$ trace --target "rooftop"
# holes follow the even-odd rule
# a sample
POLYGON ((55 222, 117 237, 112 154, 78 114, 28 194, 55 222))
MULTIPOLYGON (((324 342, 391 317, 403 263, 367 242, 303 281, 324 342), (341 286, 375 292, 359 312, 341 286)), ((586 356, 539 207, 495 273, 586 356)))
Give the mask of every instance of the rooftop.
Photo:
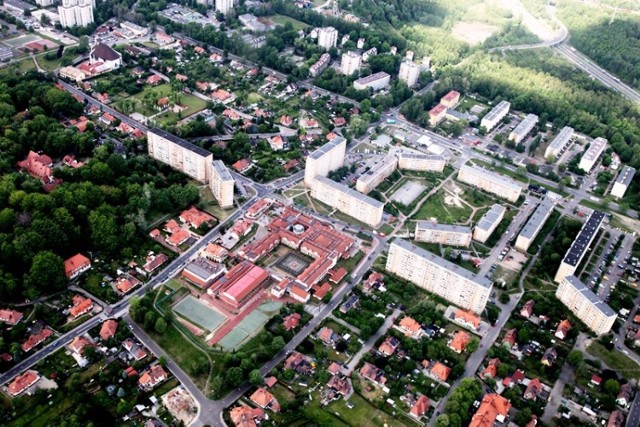
POLYGON ((573 135, 574 129, 570 127, 565 126, 552 141, 547 147, 557 151, 561 151, 573 135))
POLYGON ((594 210, 585 223, 569 249, 567 252, 563 261, 564 262, 572 266, 577 267, 595 234, 599 228, 604 218, 605 214, 602 212, 594 210))
POLYGON ((456 225, 442 224, 432 221, 424 220, 416 221, 416 232, 419 229, 430 230, 434 230, 446 232, 457 233, 471 233, 471 229, 466 226, 456 225))
POLYGON ((227 168, 221 160, 214 160, 212 163, 212 167, 213 169, 223 182, 224 181, 232 181, 233 179, 230 173, 227 168))
POLYGON ((479 167, 475 165, 471 165, 465 164, 460 169, 460 171, 464 170, 468 172, 471 172, 482 178, 490 181, 496 184, 501 185, 507 187, 514 187, 521 188, 517 182, 511 178, 507 177, 486 169, 479 167))
POLYGON ((309 158, 316 160, 320 159, 323 156, 342 143, 345 142, 345 138, 338 136, 317 149, 313 152, 308 155, 308 159, 309 158))
POLYGON ((384 206, 384 203, 372 198, 357 191, 323 176, 316 176, 314 179, 326 185, 333 187, 333 188, 375 208, 380 208, 378 207, 384 206))
POLYGON ((590 289, 582 282, 574 276, 567 276, 564 280, 568 282, 574 288, 585 298, 598 310, 604 315, 608 317, 615 316, 615 312, 605 303, 590 289))
POLYGON ((173 143, 189 150, 201 156, 205 157, 212 156, 211 152, 174 135, 163 130, 158 128, 154 128, 148 131, 148 132, 159 136, 168 140, 173 143))
POLYGON ((538 116, 534 114, 528 114, 516 127, 513 131, 513 133, 519 135, 528 133, 538 120, 538 116))
POLYGON ((481 217, 479 221, 476 225, 476 227, 482 230, 489 230, 498 219, 503 215, 506 210, 506 208, 496 203, 481 217))
POLYGON ((602 153, 605 149, 608 141, 603 138, 599 137, 592 141, 589 147, 585 152, 581 158, 590 161, 595 161, 602 153))
POLYGON ((503 113, 505 109, 507 110, 509 109, 511 105, 509 102, 505 101, 501 101, 501 102, 491 109, 491 111, 483 118, 489 120, 494 120, 495 118, 503 113))
POLYGON ((359 84, 365 85, 366 84, 379 80, 387 78, 390 78, 390 75, 387 73, 382 71, 377 73, 376 73, 369 76, 363 77, 355 81, 359 84))
POLYGON ((623 185, 627 187, 629 186, 637 170, 629 166, 624 166, 620 173, 616 179, 616 183, 622 184, 623 185))
POLYGON ((521 232, 520 235, 529 239, 533 238, 535 234, 539 231, 539 229, 555 206, 554 202, 550 198, 545 198, 536 208, 534 212, 528 220, 521 232))

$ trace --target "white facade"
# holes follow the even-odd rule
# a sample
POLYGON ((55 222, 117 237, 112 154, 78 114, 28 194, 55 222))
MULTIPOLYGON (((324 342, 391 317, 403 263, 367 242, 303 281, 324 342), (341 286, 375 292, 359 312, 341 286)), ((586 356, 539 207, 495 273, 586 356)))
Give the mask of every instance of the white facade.
POLYGON ((486 129, 486 131, 490 131, 499 123, 502 118, 508 114, 510 107, 510 103, 506 101, 502 101, 494 107, 489 113, 485 115, 481 121, 480 125, 486 129))
POLYGON ((90 0, 62 0, 62 5, 58 6, 58 12, 60 19, 60 24, 64 27, 70 27, 77 26, 81 27, 86 26, 94 22, 93 11, 95 4, 90 0))
POLYGON ((443 156, 437 155, 418 154, 406 153, 400 153, 399 156, 398 168, 404 170, 443 172, 444 168, 446 165, 446 160, 443 156))
POLYGON ((568 146, 571 139, 573 135, 574 129, 570 127, 565 126, 551 142, 548 146, 545 151, 544 157, 548 158, 552 156, 557 158, 561 155, 568 146))
POLYGON ((234 4, 234 0, 215 0, 215 10, 220 12, 225 15, 229 13, 233 8, 234 4))
POLYGON ((212 163, 210 183, 210 188, 214 196, 222 208, 232 207, 234 200, 234 180, 229 172, 227 168, 221 160, 214 160, 212 163))
POLYGON ((323 176, 316 176, 312 188, 311 196, 316 199, 348 215, 361 222, 373 227, 377 227, 382 220, 384 204, 381 202, 323 176))
POLYGON ((517 144, 521 142, 531 131, 535 126, 538 121, 538 116, 534 114, 528 114, 514 129, 509 135, 508 139, 515 142, 517 144))
POLYGON ((620 198, 624 197, 624 195, 632 181, 633 178, 636 172, 634 168, 628 166, 624 166, 617 178, 611 190, 610 194, 615 197, 620 198))
POLYGON ((593 168, 604 151, 605 151, 608 141, 603 138, 599 137, 592 141, 589 147, 585 152, 582 157, 579 164, 579 168, 586 172, 588 172, 593 168))
POLYGON ((341 64, 341 73, 347 75, 351 75, 360 70, 362 59, 360 55, 353 51, 349 51, 342 55, 341 64))
POLYGON ((213 154, 210 152, 162 130, 156 128, 148 131, 147 136, 148 150, 150 157, 162 162, 184 173, 200 182, 209 184, 213 154))
POLYGON ((440 224, 430 221, 417 221, 415 231, 415 240, 420 242, 435 243, 444 245, 468 247, 471 244, 472 234, 470 227, 454 225, 440 224))
POLYGON ((504 207, 498 204, 494 204, 488 212, 483 215, 474 228, 473 233, 473 239, 481 243, 485 243, 497 227, 504 217, 506 210, 504 207))
POLYGON ((396 238, 390 246, 385 270, 401 278, 409 281, 419 287, 437 295, 462 308, 479 314, 484 310, 492 288, 492 282, 485 278, 479 277, 467 270, 410 243, 402 239, 396 238))
POLYGON ((502 198, 513 202, 517 202, 522 190, 522 186, 512 179, 482 168, 465 164, 459 169, 458 180, 462 182, 481 189, 502 198))
POLYGON ((536 208, 536 209, 522 229, 516 240, 515 247, 518 250, 525 253, 529 248, 553 211, 555 205, 551 198, 545 198, 536 208))
POLYGON ((47 7, 52 5, 56 2, 53 0, 36 0, 36 4, 42 7, 47 7))
POLYGON ((313 187, 315 176, 322 176, 326 177, 330 172, 343 166, 345 157, 346 145, 346 139, 342 137, 337 137, 308 155, 306 161, 304 182, 307 187, 313 187))
POLYGON ((588 250, 591 244, 602 224, 605 214, 599 211, 593 211, 583 226, 565 255, 554 278, 555 283, 560 283, 565 277, 574 275, 585 254, 588 250))
POLYGON ((337 46, 338 32, 335 28, 331 27, 324 27, 318 29, 318 45, 326 50, 330 49, 337 46))
POLYGON ((595 294, 574 276, 566 276, 560 283, 556 292, 556 297, 559 300, 590 329, 597 335, 602 335, 608 333, 613 325, 617 317, 614 311, 595 294))
POLYGON ((419 77, 420 71, 420 66, 412 61, 405 60, 401 63, 398 76, 399 80, 404 81, 409 87, 413 87, 417 82, 419 77))
POLYGON ((378 185, 394 172, 397 168, 398 160, 394 155, 388 155, 383 159, 372 169, 361 175, 356 182, 356 190, 366 194, 373 190, 378 185))
POLYGON ((385 72, 379 72, 372 75, 365 77, 359 79, 353 82, 354 88, 358 90, 364 90, 371 89, 375 91, 381 90, 389 87, 390 75, 385 72))

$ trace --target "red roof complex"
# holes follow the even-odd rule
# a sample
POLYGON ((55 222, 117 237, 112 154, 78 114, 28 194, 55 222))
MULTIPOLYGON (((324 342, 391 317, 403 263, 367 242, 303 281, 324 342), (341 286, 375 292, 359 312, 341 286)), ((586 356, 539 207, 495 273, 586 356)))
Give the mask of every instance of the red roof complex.
POLYGON ((201 211, 194 207, 189 208, 189 209, 182 212, 179 217, 180 221, 184 223, 188 223, 191 227, 196 229, 200 227, 204 224, 208 224, 214 220, 213 216, 201 211))
POLYGON ((38 381, 40 377, 36 371, 28 370, 23 374, 16 377, 13 382, 8 385, 8 389, 9 393, 13 396, 17 396, 19 395, 38 381))
POLYGON ((505 421, 511 406, 510 401, 501 396, 496 394, 486 394, 484 397, 477 411, 472 418, 469 427, 492 427, 496 421, 503 423, 505 421))
POLYGON ((454 90, 452 90, 442 97, 440 102, 441 104, 447 106, 445 107, 451 108, 456 105, 459 101, 460 97, 460 93, 454 90))
POLYGON ((72 351, 79 355, 83 355, 85 350, 87 346, 91 346, 93 345, 91 341, 89 341, 86 337, 82 336, 77 336, 77 337, 73 339, 69 346, 72 351))
POLYGON ((73 279, 77 277, 84 272, 91 268, 91 261, 86 257, 79 253, 64 261, 65 274, 69 279, 73 279))
POLYGON ((40 332, 30 335, 27 340, 21 345, 21 349, 25 352, 29 351, 44 341, 48 338, 53 335, 53 331, 48 328, 43 328, 40 332))
POLYGON ((92 300, 84 297, 80 295, 73 296, 73 306, 69 312, 71 318, 76 318, 87 313, 92 310, 94 305, 92 300))
POLYGON ((252 204, 247 210, 245 214, 246 217, 252 219, 256 219, 263 213, 272 205, 272 201, 269 199, 260 199, 252 204))
POLYGON ((23 317, 23 313, 14 310, 4 309, 0 309, 0 322, 2 322, 10 325, 14 325, 18 323, 23 317))
POLYGON ((18 162, 18 167, 24 170, 33 177, 40 180, 45 184, 53 183, 54 179, 52 170, 53 160, 49 156, 30 151, 25 160, 18 162))
POLYGON ((208 290, 208 294, 219 294, 223 301, 236 308, 238 307, 269 278, 269 274, 262 268, 248 261, 242 261, 229 270, 225 275, 214 283, 208 290))

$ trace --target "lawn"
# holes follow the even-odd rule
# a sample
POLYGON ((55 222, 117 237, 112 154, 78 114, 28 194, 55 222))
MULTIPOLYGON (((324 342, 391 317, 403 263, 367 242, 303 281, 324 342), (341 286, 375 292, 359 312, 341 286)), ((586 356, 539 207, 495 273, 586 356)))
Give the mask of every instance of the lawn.
POLYGON ((307 28, 309 25, 290 17, 282 15, 275 15, 268 18, 275 23, 284 26, 289 21, 293 26, 294 30, 298 31, 298 30, 307 28))
POLYGON ((640 378, 640 366, 634 362, 634 361, 618 351, 610 351, 600 344, 596 342, 592 342, 587 348, 587 352, 591 355, 605 363, 610 368, 620 373, 627 378, 640 378))
POLYGON ((53 60, 47 60, 45 57, 46 53, 44 54, 38 55, 36 58, 38 63, 40 67, 45 69, 48 71, 53 71, 61 65, 62 58, 57 58, 53 60))
POLYGON ((1 74, 14 74, 18 73, 21 74, 36 68, 34 61, 30 57, 8 66, 1 68, 0 71, 1 74))
POLYGON ((172 124, 183 118, 187 117, 204 109, 207 105, 205 101, 192 95, 181 94, 178 104, 188 107, 186 109, 178 113, 170 111, 164 112, 154 119, 164 124, 172 124))
POLYGON ((343 399, 333 402, 326 407, 326 410, 337 413, 340 418, 346 421, 349 425, 357 427, 381 426, 404 426, 405 424, 395 419, 398 415, 394 417, 378 409, 358 394, 354 393, 350 398, 348 402, 354 405, 350 410, 343 399))
POLYGON ((420 207, 412 219, 427 220, 425 219, 435 218, 440 223, 452 224, 457 223, 463 223, 467 221, 472 213, 472 209, 465 205, 461 207, 444 204, 444 192, 442 189, 430 196, 420 207))
POLYGON ((116 302, 120 299, 117 293, 113 289, 110 284, 103 284, 103 275, 99 273, 92 273, 80 282, 80 287, 81 287, 104 301, 108 303, 112 303, 116 302))

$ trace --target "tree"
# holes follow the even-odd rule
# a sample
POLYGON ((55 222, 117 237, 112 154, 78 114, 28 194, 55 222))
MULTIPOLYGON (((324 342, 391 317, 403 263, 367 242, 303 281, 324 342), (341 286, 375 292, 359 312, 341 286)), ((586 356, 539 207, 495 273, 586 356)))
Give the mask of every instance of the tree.
POLYGON ((277 337, 274 337, 271 344, 271 348, 273 352, 277 352, 283 349, 285 345, 285 343, 284 338, 280 336, 275 336, 277 337))
POLYGON ((34 258, 30 269, 25 281, 28 288, 28 292, 32 298, 43 292, 54 292, 65 288, 67 283, 67 279, 65 274, 64 265, 62 258, 50 251, 43 251, 36 254, 34 258))
POLYGON ((567 361, 571 366, 576 367, 583 361, 583 355, 581 351, 577 350, 574 350, 569 353, 567 361))
POLYGON ((479 345, 479 340, 475 337, 470 340, 470 341, 467 345, 466 350, 468 353, 472 353, 476 351, 477 350, 479 345))
POLYGON ((515 417, 515 423, 519 426, 525 426, 531 421, 532 413, 531 409, 529 408, 525 408, 520 411, 519 411, 515 417))
POLYGON ((243 370, 239 367, 232 367, 225 372, 224 376, 226 384, 231 387, 236 387, 242 383, 243 379, 243 370))
POLYGON ((610 395, 615 396, 619 393, 620 389, 620 384, 617 380, 613 379, 608 379, 604 384, 603 386, 605 391, 610 395))
POLYGON ((450 426, 450 422, 449 417, 447 414, 443 414, 438 417, 436 421, 436 427, 448 427, 450 426))
POLYGON ((167 325, 166 321, 161 317, 160 317, 156 320, 154 328, 157 333, 162 334, 166 331, 167 325))
POLYGON ((262 376, 259 370, 255 369, 250 372, 249 377, 249 382, 254 386, 258 386, 263 383, 261 382, 263 381, 262 376))

